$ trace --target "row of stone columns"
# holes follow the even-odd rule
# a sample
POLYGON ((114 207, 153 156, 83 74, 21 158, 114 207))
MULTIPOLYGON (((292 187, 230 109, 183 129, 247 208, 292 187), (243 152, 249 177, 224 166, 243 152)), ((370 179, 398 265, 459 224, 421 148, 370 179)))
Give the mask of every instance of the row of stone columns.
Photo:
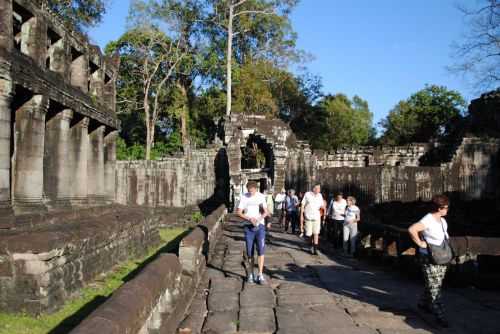
POLYGON ((52 115, 48 101, 44 96, 35 94, 12 113, 9 96, 0 94, 0 206, 7 207, 12 205, 17 212, 30 212, 48 207, 49 209, 68 205, 94 205, 114 202, 115 161, 117 131, 107 133, 104 125, 94 125, 89 133, 89 119, 75 114, 71 109, 63 109, 52 115))

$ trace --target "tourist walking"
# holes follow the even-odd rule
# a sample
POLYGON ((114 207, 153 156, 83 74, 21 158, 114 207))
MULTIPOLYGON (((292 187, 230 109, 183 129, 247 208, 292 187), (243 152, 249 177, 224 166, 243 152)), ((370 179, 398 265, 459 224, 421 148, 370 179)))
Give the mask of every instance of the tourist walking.
POLYGON ((356 249, 356 245, 358 233, 358 223, 360 220, 360 209, 356 205, 356 199, 352 196, 347 196, 347 204, 345 212, 345 216, 343 226, 343 248, 344 254, 353 256, 356 249))
POLYGON ((284 227, 285 221, 285 214, 286 216, 285 206, 286 192, 284 188, 282 188, 280 193, 277 194, 275 198, 275 205, 276 211, 279 215, 279 220, 280 228, 284 227))
POLYGON ((343 197, 343 193, 337 193, 330 203, 327 212, 327 214, 330 219, 330 227, 331 235, 329 235, 333 243, 334 247, 338 248, 342 247, 343 236, 343 225, 345 218, 345 213, 347 205, 346 201, 343 197))
POLYGON ((298 198, 295 194, 295 189, 290 189, 285 201, 286 218, 284 230, 286 234, 288 232, 288 228, 291 224, 292 234, 296 233, 298 222, 298 210, 299 202, 298 198))
POLYGON ((304 233, 304 220, 305 222, 305 232, 306 236, 311 238, 311 252, 313 255, 317 255, 317 249, 319 245, 319 235, 321 228, 321 218, 320 209, 325 207, 323 197, 320 191, 321 189, 320 184, 315 184, 312 190, 306 193, 301 203, 300 221, 301 235, 304 233))
POLYGON ((426 215, 418 222, 410 226, 408 231, 412 240, 418 247, 418 253, 424 278, 424 290, 417 307, 434 314, 439 325, 443 327, 449 327, 449 324, 445 317, 441 295, 442 283, 446 273, 448 263, 452 260, 453 254, 448 242, 449 236, 447 232, 447 223, 444 217, 448 214, 449 200, 446 195, 437 195, 432 198, 430 212, 426 215))
POLYGON ((265 284, 265 279, 263 275, 265 244, 265 237, 266 233, 265 226, 265 218, 268 214, 266 199, 264 195, 257 191, 257 183, 253 181, 248 181, 247 186, 248 192, 242 196, 238 206, 237 212, 238 216, 244 219, 244 231, 246 247, 246 253, 250 268, 247 279, 248 283, 258 282, 260 284, 265 284), (258 275, 255 277, 253 272, 254 268, 254 250, 256 244, 258 259, 258 275))

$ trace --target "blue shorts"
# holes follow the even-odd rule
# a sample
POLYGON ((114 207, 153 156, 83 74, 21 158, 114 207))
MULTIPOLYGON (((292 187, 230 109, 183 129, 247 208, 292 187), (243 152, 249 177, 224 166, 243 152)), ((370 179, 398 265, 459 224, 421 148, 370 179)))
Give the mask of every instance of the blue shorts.
POLYGON ((246 245, 247 258, 252 258, 253 256, 255 247, 254 246, 256 243, 257 247, 257 252, 258 256, 264 255, 265 249, 265 235, 266 233, 264 225, 260 224, 257 228, 250 225, 245 225, 244 230, 245 239, 246 245))

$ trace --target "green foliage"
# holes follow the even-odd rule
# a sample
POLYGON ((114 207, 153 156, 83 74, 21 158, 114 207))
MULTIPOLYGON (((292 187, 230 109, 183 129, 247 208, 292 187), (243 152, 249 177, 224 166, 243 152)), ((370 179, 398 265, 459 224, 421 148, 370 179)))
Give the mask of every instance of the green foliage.
POLYGON ((465 112, 466 103, 462 96, 457 91, 449 90, 445 86, 429 85, 423 89, 414 94, 407 99, 399 102, 389 113, 387 117, 380 122, 383 132, 380 140, 383 144, 400 145, 415 142, 426 142, 432 139, 442 140, 452 132, 455 125, 460 123, 464 116, 465 112))
POLYGON ((315 106, 308 109, 308 111, 292 121, 292 127, 304 138, 309 139, 314 149, 319 149, 328 150, 342 146, 356 146, 369 144, 373 136, 372 115, 367 102, 359 97, 355 95, 351 101, 345 94, 327 95, 315 106))
POLYGON ((197 211, 198 212, 194 212, 191 217, 191 220, 197 224, 201 222, 203 219, 204 218, 201 212, 197 211))
POLYGON ((107 6, 109 1, 107 0, 88 0, 84 1, 80 0, 48 0, 49 8, 56 13, 70 26, 75 27, 79 30, 95 26, 102 21, 107 6))
POLYGON ((90 285, 80 290, 78 296, 67 301, 60 311, 50 314, 35 317, 25 314, 12 314, 0 313, 0 334, 28 334, 67 333, 78 324, 87 313, 92 305, 96 308, 100 305, 94 301, 105 300, 117 289, 125 282, 125 278, 152 259, 160 252, 171 252, 176 250, 180 242, 180 238, 186 234, 188 230, 184 228, 172 228, 170 229, 161 229, 159 232, 162 243, 159 247, 153 248, 148 251, 147 255, 140 258, 132 259, 115 267, 107 275, 102 275, 90 285))
MULTIPOLYGON (((181 150, 182 146, 181 140, 179 132, 173 132, 166 141, 158 141, 153 147, 151 153, 151 160, 158 160, 181 150)), ((123 138, 117 138, 117 160, 143 160, 144 158, 146 149, 144 144, 135 143, 129 146, 128 146, 123 138)))

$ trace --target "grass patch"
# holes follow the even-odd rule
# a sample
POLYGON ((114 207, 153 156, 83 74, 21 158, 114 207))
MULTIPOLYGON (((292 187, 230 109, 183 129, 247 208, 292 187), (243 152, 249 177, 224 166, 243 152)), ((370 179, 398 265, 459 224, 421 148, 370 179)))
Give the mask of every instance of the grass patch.
POLYGON ((0 313, 0 334, 63 334, 67 333, 77 326, 81 321, 106 300, 118 288, 124 283, 130 280, 138 274, 143 267, 155 259, 159 253, 172 252, 177 252, 180 241, 190 230, 185 228, 159 229, 161 241, 160 246, 150 249, 145 257, 136 259, 132 259, 116 266, 108 274, 99 276, 95 281, 79 291, 77 296, 69 300, 65 304, 58 312, 48 315, 43 315, 36 317, 24 314, 12 314, 0 313))

